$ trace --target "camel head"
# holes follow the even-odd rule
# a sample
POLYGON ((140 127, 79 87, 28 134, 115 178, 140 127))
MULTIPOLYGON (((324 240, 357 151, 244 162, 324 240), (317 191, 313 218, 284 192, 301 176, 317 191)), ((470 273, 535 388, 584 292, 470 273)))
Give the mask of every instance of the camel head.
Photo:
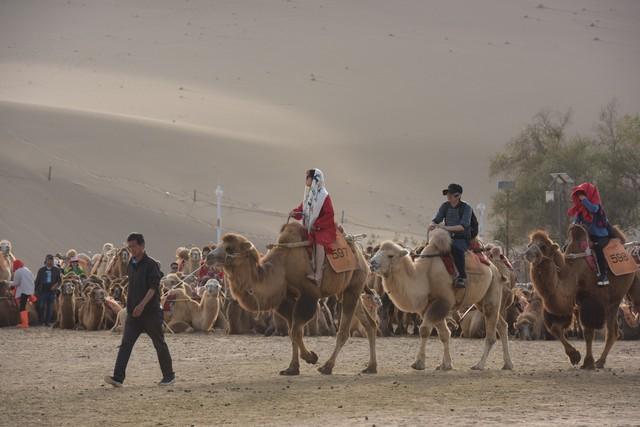
POLYGON ((89 295, 91 302, 97 305, 101 305, 105 303, 107 296, 106 292, 105 290, 101 288, 96 286, 91 290, 89 295))
POLYGON ((124 264, 128 264, 130 259, 130 254, 127 248, 121 248, 119 253, 119 257, 120 261, 124 264))
POLYGON ((189 258, 190 258, 192 262, 200 262, 202 258, 202 254, 199 248, 195 247, 189 251, 189 258))
POLYGON ((220 293, 222 289, 222 288, 218 280, 214 279, 209 279, 204 286, 204 295, 202 296, 213 296, 217 297, 220 293))
POLYGON ((375 253, 369 262, 370 266, 372 272, 384 276, 390 274, 394 263, 403 258, 409 256, 409 251, 406 249, 390 241, 382 243, 379 250, 375 253))
POLYGON ((113 251, 114 247, 115 246, 111 243, 105 243, 103 246, 102 250, 102 254, 105 255, 106 255, 113 251))
POLYGON ((73 281, 69 280, 65 280, 62 285, 61 290, 62 295, 73 295, 74 293, 74 289, 75 285, 73 281))
POLYGON ((189 256, 189 251, 187 248, 183 247, 179 247, 176 251, 176 258, 179 259, 184 260, 188 260, 189 256))
POLYGON ((222 236, 222 242, 212 251, 208 255, 206 261, 209 266, 219 265, 230 266, 235 264, 239 259, 249 257, 253 258, 257 264, 259 257, 258 251, 250 241, 244 237, 238 234, 229 233, 222 236))
POLYGON ((532 333, 533 331, 533 326, 531 320, 528 316, 521 314, 516 321, 514 326, 518 332, 519 339, 529 341, 533 339, 532 333))
POLYGON ((539 230, 532 233, 529 238, 529 243, 526 251, 525 252, 525 257, 527 261, 534 265, 538 265, 545 260, 551 260, 559 267, 564 264, 563 258, 558 245, 552 241, 546 232, 542 230, 539 230))
POLYGON ((172 289, 178 285, 180 282, 181 284, 181 279, 178 275, 174 273, 170 273, 161 279, 161 284, 167 289, 172 289))
POLYGON ((67 260, 77 256, 78 253, 77 250, 73 249, 70 249, 66 252, 65 257, 67 260))
POLYGON ((0 251, 3 255, 8 256, 9 256, 12 250, 12 246, 10 241, 6 240, 1 240, 0 243, 0 251))

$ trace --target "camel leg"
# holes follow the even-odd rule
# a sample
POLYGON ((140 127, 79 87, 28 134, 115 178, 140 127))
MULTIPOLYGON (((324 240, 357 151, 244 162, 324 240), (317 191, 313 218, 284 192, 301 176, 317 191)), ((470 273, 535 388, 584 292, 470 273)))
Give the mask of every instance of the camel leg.
POLYGON ((425 368, 426 346, 428 337, 429 337, 433 328, 433 323, 429 319, 429 317, 425 314, 423 318, 422 322, 419 328, 420 340, 419 348, 417 353, 415 362, 410 366, 416 370, 424 370, 425 368))
POLYGON ((339 328, 336 338, 336 345, 330 358, 318 369, 320 373, 327 375, 331 374, 338 355, 340 351, 348 339, 350 334, 350 326, 352 321, 359 296, 358 290, 353 290, 353 288, 345 291, 342 301, 342 309, 339 328))
MULTIPOLYGON (((422 317, 422 322, 419 329, 420 339, 419 349, 416 357, 416 361, 411 365, 412 368, 418 370, 424 370, 425 368, 426 344, 433 328, 434 324, 444 321, 450 309, 450 306, 445 299, 436 299, 430 303, 422 317)), ((445 354, 444 358, 448 358, 450 363, 449 347, 447 343, 444 347, 445 354)), ((438 330, 439 336, 442 341, 444 336, 440 336, 440 330, 438 330)), ((446 332, 450 337, 450 332, 447 327, 446 332)))
POLYGON ((545 326, 552 336, 561 342, 565 350, 565 352, 569 358, 572 365, 576 365, 580 362, 581 356, 577 349, 569 343, 565 335, 565 330, 571 322, 573 316, 557 316, 545 311, 543 311, 544 320, 545 326))
POLYGON ((441 365, 435 369, 445 371, 452 370, 453 368, 450 352, 450 348, 449 346, 450 342, 451 332, 449 328, 445 319, 436 323, 435 326, 437 330, 440 339, 443 345, 443 359, 441 365))
POLYGON ((586 345, 586 353, 581 369, 590 370, 594 370, 595 366, 594 359, 592 351, 592 346, 595 333, 593 328, 583 325, 584 337, 586 345))
POLYGON ((366 318, 360 320, 365 329, 369 344, 369 352, 370 358, 367 367, 361 372, 367 374, 373 374, 377 373, 376 339, 377 333, 378 328, 375 321, 366 310, 363 310, 366 318))
POLYGON ((310 364, 316 364, 318 360, 318 356, 315 352, 307 350, 303 340, 305 326, 315 315, 318 305, 318 300, 312 296, 302 293, 294 305, 292 324, 292 336, 300 352, 300 357, 306 362, 310 364))
POLYGON ((595 362, 595 367, 600 369, 604 368, 607 356, 612 347, 617 340, 618 336, 617 306, 612 308, 610 307, 606 321, 606 339, 605 346, 601 355, 599 359, 595 362))
POLYGON ((496 332, 499 315, 499 307, 491 303, 484 303, 482 307, 482 311, 484 315, 485 323, 485 337, 483 354, 480 361, 475 365, 470 368, 473 370, 484 370, 488 356, 492 348, 497 340, 496 336, 496 332))
POLYGON ((503 351, 503 356, 504 364, 502 370, 513 370, 513 364, 510 356, 508 338, 508 325, 505 319, 500 315, 498 319, 497 326, 497 331, 501 340, 503 351))
POLYGON ((280 371, 280 375, 286 375, 288 376, 299 375, 299 351, 297 343, 293 335, 292 321, 293 313, 293 302, 289 300, 285 300, 278 308, 277 311, 280 316, 284 318, 287 324, 289 338, 290 338, 292 346, 292 357, 288 368, 284 370, 280 371))

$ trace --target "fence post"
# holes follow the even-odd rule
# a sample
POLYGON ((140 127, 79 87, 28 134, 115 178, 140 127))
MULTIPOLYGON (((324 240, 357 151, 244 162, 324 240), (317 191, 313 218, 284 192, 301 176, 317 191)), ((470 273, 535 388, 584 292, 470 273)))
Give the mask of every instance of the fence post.
POLYGON ((52 177, 52 166, 49 166, 48 175, 48 181, 51 181, 52 177))

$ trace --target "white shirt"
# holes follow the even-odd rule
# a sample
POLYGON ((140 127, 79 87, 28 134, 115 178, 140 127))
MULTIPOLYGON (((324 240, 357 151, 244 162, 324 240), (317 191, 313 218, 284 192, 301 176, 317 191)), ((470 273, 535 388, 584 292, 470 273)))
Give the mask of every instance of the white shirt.
POLYGON ((30 270, 26 267, 22 267, 15 271, 14 275, 14 279, 10 284, 16 287, 16 297, 20 297, 21 294, 29 295, 33 295, 35 290, 34 276, 30 270))

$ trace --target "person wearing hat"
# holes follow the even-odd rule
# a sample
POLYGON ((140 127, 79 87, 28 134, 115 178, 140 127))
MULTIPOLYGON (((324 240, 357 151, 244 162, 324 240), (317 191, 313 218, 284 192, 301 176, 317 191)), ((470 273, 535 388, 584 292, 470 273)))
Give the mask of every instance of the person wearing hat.
POLYGON ((78 276, 84 276, 86 275, 84 271, 80 266, 78 257, 75 256, 70 259, 70 265, 65 269, 64 274, 68 274, 72 273, 78 276))
POLYGON ((49 327, 52 320, 53 307, 55 300, 56 291, 61 284, 61 272, 59 268, 54 265, 54 255, 48 254, 45 259, 45 265, 38 270, 35 281, 35 289, 38 300, 39 316, 40 322, 49 327))
POLYGON ((10 286, 16 290, 15 297, 19 301, 20 319, 21 323, 17 326, 26 329, 29 327, 29 315, 26 307, 30 296, 34 294, 35 287, 33 274, 24 264, 21 260, 16 259, 13 263, 14 280, 9 282, 10 286))
POLYGON ((469 247, 471 236, 471 226, 472 210, 471 206, 461 200, 463 189, 461 185, 453 183, 441 192, 447 198, 447 202, 442 204, 428 229, 430 231, 436 228, 442 228, 450 233, 452 238, 452 256, 456 267, 458 271, 458 276, 454 282, 455 288, 465 288, 467 276, 465 266, 465 254, 469 247), (444 221, 444 226, 439 224, 444 221))

